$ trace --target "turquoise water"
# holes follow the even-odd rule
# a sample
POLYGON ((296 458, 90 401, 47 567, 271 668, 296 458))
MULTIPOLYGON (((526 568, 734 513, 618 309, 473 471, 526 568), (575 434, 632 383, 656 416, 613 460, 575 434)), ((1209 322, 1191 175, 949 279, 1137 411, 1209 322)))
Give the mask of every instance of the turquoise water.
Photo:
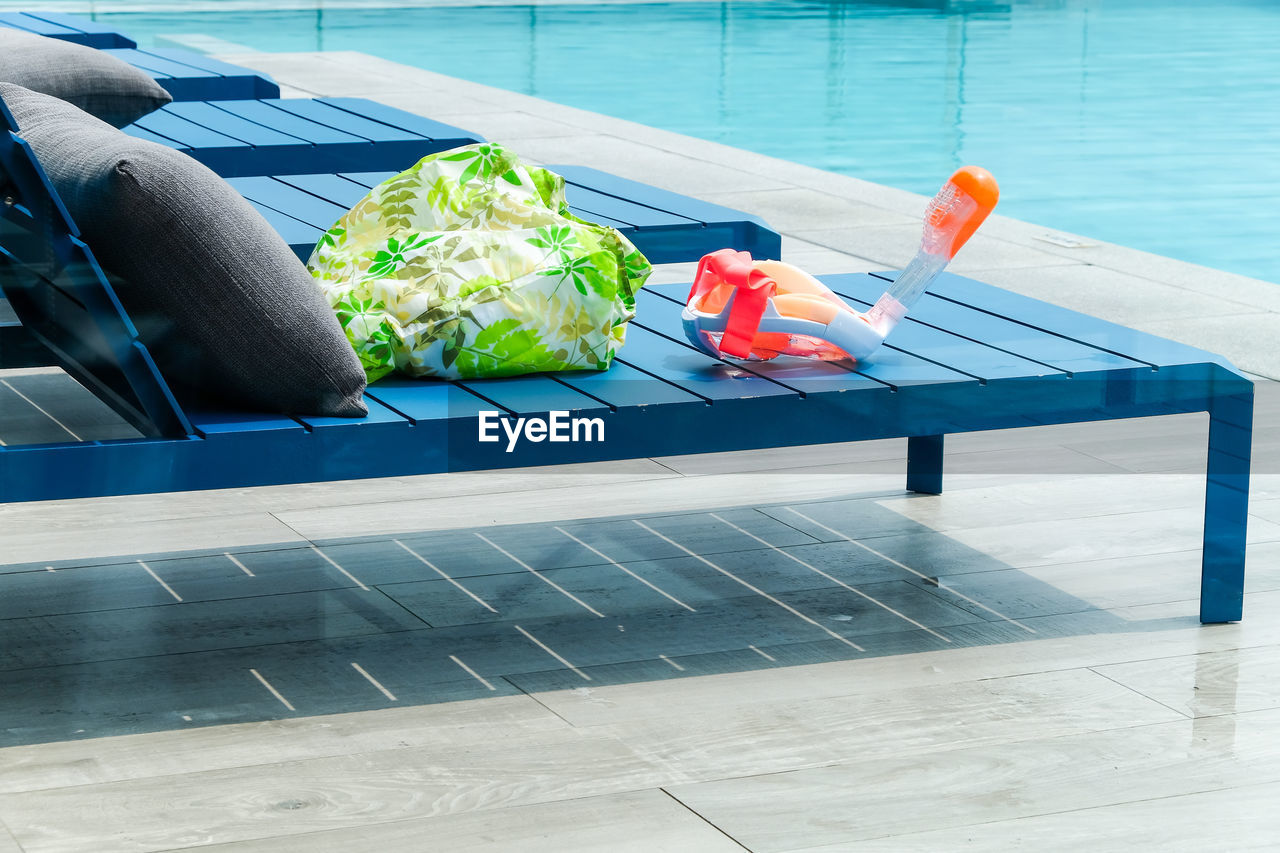
POLYGON ((927 194, 960 164, 977 163, 996 173, 1003 191, 1000 213, 1046 225, 1280 283, 1280 3, 1263 0, 1152 2, 1148 0, 1040 0, 1036 2, 760 2, 570 6, 542 6, 98 15, 145 41, 158 32, 201 32, 264 50, 354 50, 927 194))

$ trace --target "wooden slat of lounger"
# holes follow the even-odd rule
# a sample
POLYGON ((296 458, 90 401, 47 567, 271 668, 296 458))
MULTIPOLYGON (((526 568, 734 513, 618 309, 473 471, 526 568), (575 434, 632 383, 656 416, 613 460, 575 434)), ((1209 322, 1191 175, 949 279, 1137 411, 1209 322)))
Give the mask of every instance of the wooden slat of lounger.
MULTIPOLYGON (((244 79, 252 83, 251 92, 247 97, 268 99, 279 98, 279 86, 272 80, 261 72, 224 62, 207 55, 188 50, 173 48, 148 48, 147 53, 205 71, 208 75, 221 77, 225 80, 237 80, 244 79)), ((231 95, 219 95, 221 99, 231 95)))
MULTIPOLYGON (((419 137, 437 140, 456 140, 455 145, 465 145, 486 140, 460 128, 362 98, 321 98, 310 102, 352 116, 354 120, 372 121, 419 137)), ((283 104, 309 103, 300 99, 288 99, 283 104)), ((325 121, 342 128, 337 119, 325 121)))
POLYGON ((396 411, 415 422, 439 421, 460 418, 473 419, 482 411, 492 409, 492 405, 458 384, 436 380, 421 380, 391 375, 371 385, 366 393, 387 407, 396 411))
POLYGON ((1222 362, 1219 356, 1051 304, 949 273, 943 273, 931 288, 933 294, 1055 335, 1073 340, 1152 365, 1186 363, 1190 358, 1208 362, 1222 362))
POLYGON ((561 410, 573 413, 607 411, 607 406, 567 385, 559 382, 547 375, 500 378, 467 381, 463 384, 470 392, 494 403, 516 415, 543 413, 555 410, 561 410))
POLYGON ((276 180, 342 207, 349 209, 361 201, 368 193, 368 187, 354 182, 338 175, 297 175, 277 177, 276 180))
POLYGON ((607 371, 588 370, 562 373, 555 375, 557 380, 616 408, 657 406, 671 404, 692 404, 705 405, 705 400, 691 393, 640 371, 627 364, 615 360, 607 371))
POLYGON ((355 418, 324 416, 296 416, 299 421, 312 430, 347 430, 367 428, 371 426, 384 426, 398 428, 406 428, 412 425, 406 417, 375 400, 366 397, 365 401, 368 408, 368 415, 362 418, 355 418))
MULTIPOLYGON (((258 148, 267 147, 277 147, 286 149, 282 154, 290 153, 287 149, 294 148, 304 149, 313 144, 311 140, 244 118, 232 112, 219 108, 218 104, 235 102, 174 102, 162 108, 163 113, 177 116, 193 124, 258 148)), ((352 137, 340 141, 355 141, 352 137)))
POLYGON ((347 212, 349 208, 328 201, 272 178, 263 177, 234 178, 228 181, 234 188, 252 202, 271 208, 288 216, 318 228, 326 230, 347 212))
MULTIPOLYGON (((208 106, 221 112, 312 144, 367 143, 368 139, 324 125, 279 108, 274 101, 252 100, 220 100, 208 102, 208 106)), ((220 130, 214 122, 219 116, 210 116, 210 126, 220 130)))
MULTIPOLYGON (((1105 369, 1142 367, 1144 363, 1106 352, 1077 341, 1045 334, 1013 321, 926 293, 909 314, 915 321, 963 335, 988 346, 1000 348, 1028 359, 1044 363, 1060 370, 1074 373, 1105 369)), ((859 275, 823 276, 824 282, 839 294, 863 305, 874 303, 886 285, 882 279, 859 275)))
POLYGON ((395 176, 399 172, 391 171, 371 171, 367 172, 341 172, 339 176, 358 184, 363 187, 367 188, 371 188, 395 176))
POLYGON ((78 16, 52 12, 15 12, 11 13, 0 13, 0 26, 8 26, 98 49, 136 47, 136 43, 131 39, 89 19, 78 16))
POLYGON ((233 411, 188 409, 187 414, 198 435, 208 439, 216 439, 220 437, 231 437, 248 432, 304 433, 306 427, 291 417, 266 413, 252 413, 233 411))
POLYGON ((324 233, 324 229, 295 219, 264 204, 249 199, 249 202, 277 232, 297 257, 304 262, 308 259, 317 242, 324 233))
MULTIPOLYGON (((973 375, 958 373, 931 360, 900 348, 886 347, 848 376, 864 381, 876 380, 891 386, 896 392, 868 387, 855 394, 835 393, 842 387, 838 377, 819 381, 813 377, 819 367, 830 370, 844 365, 820 365, 796 359, 742 363, 740 367, 801 390, 813 405, 810 417, 817 419, 837 417, 849 420, 845 439, 954 432, 973 428, 959 414, 976 406, 998 427, 1026 426, 1041 422, 1024 412, 1041 408, 1047 410, 1065 400, 1061 383, 1071 382, 1065 373, 1049 371, 1037 364, 1029 375, 1003 375, 982 384, 973 375)), ((678 320, 681 302, 645 290, 638 298, 638 324, 655 326, 669 337, 683 339, 678 320)), ((1064 410, 1100 406, 1105 402, 1107 388, 1102 383, 1072 383, 1072 402, 1063 402, 1064 410)), ((991 349, 958 337, 945 345, 950 355, 965 354, 964 365, 972 368, 996 358, 991 349)), ((832 441, 830 426, 812 425, 818 440, 832 441)), ((804 418, 791 411, 785 416, 790 424, 804 418)), ((801 428, 794 435, 795 443, 804 440, 801 428)))
POLYGON ((598 214, 637 227, 676 226, 694 227, 706 223, 665 210, 660 210, 628 200, 615 197, 578 184, 566 183, 566 199, 570 205, 592 214, 598 214))
POLYGON ((326 99, 281 99, 274 107, 310 121, 371 141, 385 142, 430 139, 435 137, 378 121, 365 115, 336 107, 326 99))
POLYGON ((103 51, 148 73, 178 101, 192 101, 216 99, 269 97, 278 96, 278 86, 250 69, 227 66, 227 70, 234 69, 233 73, 212 72, 197 62, 186 62, 185 51, 171 51, 165 54, 152 50, 126 48, 103 51))
POLYGON ((159 79, 166 78, 190 79, 197 78, 207 78, 212 76, 206 71, 187 64, 160 56, 147 50, 133 48, 131 49, 109 49, 102 52, 133 66, 149 72, 159 79))
POLYGON ((236 150, 249 151, 253 147, 244 142, 217 132, 182 118, 174 113, 162 109, 145 116, 126 128, 126 132, 134 128, 138 128, 169 141, 171 146, 190 153, 190 149, 200 149, 206 152, 222 150, 236 150))
POLYGON ((152 142, 169 147, 184 151, 189 150, 184 146, 172 140, 143 128, 139 127, 135 124, 122 129, 125 133, 136 138, 152 142))
POLYGON ((0 26, 53 38, 63 38, 83 35, 82 31, 40 19, 21 12, 0 12, 0 26))
MULTIPOLYGON (((116 32, 110 25, 102 24, 84 16, 58 12, 42 11, 26 12, 27 16, 72 29, 89 36, 113 37, 120 42, 119 47, 131 47, 135 45, 134 41, 126 36, 116 32)), ((99 45, 88 45, 95 47, 99 45)))
POLYGON ((590 188, 595 191, 706 223, 723 220, 729 217, 756 219, 739 211, 704 201, 587 167, 574 165, 550 165, 545 168, 563 176, 568 183, 590 188))
POLYGON ((612 219, 603 215, 577 207, 570 202, 568 206, 570 213, 588 222, 614 228, 627 235, 629 239, 635 237, 636 227, 630 223, 612 219))

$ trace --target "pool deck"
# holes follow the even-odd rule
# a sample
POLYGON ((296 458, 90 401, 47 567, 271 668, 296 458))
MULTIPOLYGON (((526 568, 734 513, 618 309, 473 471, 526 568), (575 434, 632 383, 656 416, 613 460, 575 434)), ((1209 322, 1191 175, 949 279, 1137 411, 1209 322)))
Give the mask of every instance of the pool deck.
MULTIPOLYGON (((0 506, 0 563, 113 570, 141 559, 151 597, 133 622, 101 628, 102 610, 1 622, 0 733, 17 730, 23 745, 0 749, 0 853, 212 850, 240 853, 349 851, 822 851, 1271 849, 1280 827, 1280 714, 1280 402, 1280 286, 994 216, 951 268, 989 283, 1223 354, 1259 378, 1245 622, 1203 627, 1195 621, 1206 420, 1198 416, 1029 429, 949 438, 947 493, 913 497, 902 492, 904 443, 891 441, 513 471, 0 506), (919 629, 849 635, 875 652, 864 655, 786 637, 728 660, 709 637, 748 624, 773 625, 763 605, 711 598, 692 602, 708 614, 697 629, 661 621, 635 627, 621 602, 610 615, 669 644, 646 660, 587 665, 606 639, 546 641, 566 665, 497 679, 491 698, 459 669, 453 701, 413 700, 412 668, 394 646, 361 645, 362 680, 338 682, 331 669, 288 657, 304 674, 244 682, 244 702, 190 685, 171 725, 150 724, 140 709, 131 734, 91 738, 56 727, 113 689, 176 701, 132 672, 171 673, 208 661, 191 650, 271 657, 273 645, 306 645, 269 636, 286 595, 262 595, 221 616, 190 609, 202 636, 184 636, 162 613, 198 595, 200 560, 228 552, 265 577, 256 555, 371 547, 457 529, 531 543, 558 524, 581 536, 634 517, 691 542, 724 518, 765 538, 795 536, 789 553, 826 567, 855 547, 809 524, 781 522, 788 506, 930 576, 891 592, 919 629), (38 707, 23 733, 3 705, 38 707), (261 721, 208 726, 205 709, 261 721), (123 668, 85 670, 113 655, 123 668)), ((222 55, 273 74, 289 94, 364 96, 480 132, 539 162, 577 162, 758 214, 784 233, 783 257, 817 274, 899 268, 915 249, 924 197, 354 53, 222 55)), ((771 549, 708 540, 702 558, 747 571, 771 549)), ((869 616, 838 589, 813 611, 838 627, 869 616)), ((481 625, 457 636, 477 650, 516 642, 481 625)), ((655 281, 688 281, 692 264, 660 268, 655 281)), ((770 567, 787 602, 803 582, 770 567)), ((321 626, 340 631, 338 606, 321 606, 321 626)), ((421 612, 438 605, 428 596, 396 599, 421 612)), ((5 371, 5 383, 45 375, 5 371)))

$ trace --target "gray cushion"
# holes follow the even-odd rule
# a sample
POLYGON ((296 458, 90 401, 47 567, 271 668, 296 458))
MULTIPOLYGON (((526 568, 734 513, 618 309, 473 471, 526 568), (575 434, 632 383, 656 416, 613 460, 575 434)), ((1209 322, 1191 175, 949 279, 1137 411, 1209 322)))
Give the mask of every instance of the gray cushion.
POLYGON ((0 80, 60 98, 117 127, 123 127, 172 101, 172 97, 148 74, 102 51, 60 40, 0 27, 0 80))
POLYGON ((255 209, 213 172, 185 155, 158 144, 132 138, 64 102, 0 82, 0 94, 98 260, 121 280, 116 289, 167 380, 182 394, 200 393, 235 403, 238 408, 299 414, 363 415, 364 373, 334 314, 300 260, 255 209))

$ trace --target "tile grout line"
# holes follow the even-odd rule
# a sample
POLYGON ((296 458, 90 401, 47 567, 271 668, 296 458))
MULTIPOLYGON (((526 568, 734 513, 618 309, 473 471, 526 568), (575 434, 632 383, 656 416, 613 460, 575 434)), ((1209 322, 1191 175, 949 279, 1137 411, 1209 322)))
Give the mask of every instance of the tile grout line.
POLYGON ((532 574, 540 580, 599 618, 604 618, 604 614, 579 598, 554 581, 550 579, 527 563, 482 534, 475 531, 474 535, 532 574))
POLYGON ((183 602, 183 598, 167 583, 143 560, 140 559, 135 562, 140 566, 154 579, 178 602, 183 602))
POLYGON ((628 575, 680 606, 691 612, 697 612, 696 609, 662 589, 655 584, 637 574, 609 556, 570 533, 559 526, 553 526, 554 529, 608 562, 628 575))
POLYGON ((954 641, 859 589, 844 582, 783 549, 769 543, 762 538, 728 521, 716 513, 711 511, 710 516, 772 549, 775 552, 792 560, 805 568, 876 605, 920 629, 949 644, 954 641))
POLYGON ((469 589, 412 549, 397 538, 390 540, 438 574, 445 580, 491 612, 496 614, 500 612, 484 600, 480 596, 469 589))
POLYGON ((1188 720, 1197 720, 1197 716, 1175 708, 1162 701, 1146 694, 1139 690, 1104 673, 1098 671, 1097 666, 1113 666, 1117 664, 1096 664, 1083 668, 1105 679, 1127 691, 1167 709, 1188 720))
POLYGON ((518 624, 512 626, 526 638, 570 670, 580 676, 583 680, 592 681, 591 676, 581 670, 518 624))
POLYGON ((730 833, 713 822, 686 803, 664 786, 660 786, 656 789, 660 791, 681 807, 736 845, 744 851, 751 851, 751 849, 734 837, 730 833))
POLYGON ((632 522, 657 537, 665 541, 713 569, 723 574, 743 586, 822 631, 832 638, 860 652, 866 652, 865 648, 827 627, 793 607, 730 572, 638 520, 632 522))

